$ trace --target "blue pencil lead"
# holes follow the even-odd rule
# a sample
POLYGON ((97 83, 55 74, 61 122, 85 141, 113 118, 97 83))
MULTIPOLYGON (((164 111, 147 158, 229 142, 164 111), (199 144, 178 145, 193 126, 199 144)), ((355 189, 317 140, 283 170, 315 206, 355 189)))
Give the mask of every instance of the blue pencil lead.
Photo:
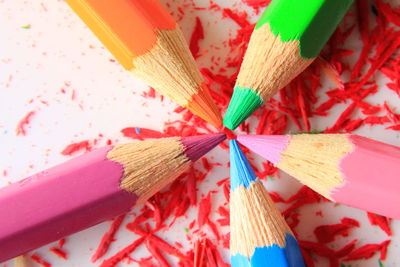
POLYGON ((243 153, 238 144, 236 140, 230 140, 230 171, 231 179, 230 177, 231 185, 231 191, 233 191, 242 184, 246 188, 250 187, 251 182, 256 181, 257 177, 243 153))

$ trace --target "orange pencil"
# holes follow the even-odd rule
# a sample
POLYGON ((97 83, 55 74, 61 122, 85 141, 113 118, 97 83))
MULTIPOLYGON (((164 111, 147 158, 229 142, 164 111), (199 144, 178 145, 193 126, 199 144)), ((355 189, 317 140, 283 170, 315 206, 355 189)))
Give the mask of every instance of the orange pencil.
POLYGON ((178 24, 157 0, 65 0, 109 50, 125 69, 129 71, 135 76, 160 92, 212 124, 218 128, 222 126, 222 119, 218 109, 213 101, 203 77, 199 71, 178 24))

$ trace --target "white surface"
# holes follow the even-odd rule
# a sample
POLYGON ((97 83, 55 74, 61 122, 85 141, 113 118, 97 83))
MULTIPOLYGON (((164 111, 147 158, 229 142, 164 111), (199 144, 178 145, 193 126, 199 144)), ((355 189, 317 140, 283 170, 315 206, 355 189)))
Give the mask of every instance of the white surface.
MULTIPOLYGON (((129 74, 119 64, 109 61, 113 58, 109 53, 63 1, 44 1, 0 0, 0 186, 22 178, 69 159, 59 153, 64 147, 72 142, 98 139, 97 146, 104 145, 109 138, 115 141, 127 141, 119 132, 122 128, 135 126, 161 130, 163 123, 176 117, 172 110, 177 106, 166 98, 161 104, 159 97, 149 100, 140 95, 149 88, 129 74), (15 129, 19 120, 32 110, 37 111, 27 129, 27 136, 16 136, 15 129), (30 23, 31 29, 20 28, 30 23), (1 177, 2 171, 7 171, 7 176, 1 177), (74 90, 76 98, 71 100, 74 90), (62 87, 67 93, 61 93, 62 87)), ((336 239, 333 248, 340 248, 350 240, 358 239, 358 246, 368 243, 379 243, 389 238, 377 227, 371 227, 367 221, 365 212, 343 206, 333 208, 332 202, 318 205, 306 205, 301 210, 301 224, 298 228, 299 239, 316 241, 312 231, 316 225, 339 223, 340 219, 347 216, 360 220, 361 228, 352 230, 349 237, 336 239), (323 209, 324 218, 316 217, 314 212, 323 209)), ((237 27, 230 19, 222 19, 221 12, 196 10, 186 5, 187 14, 180 23, 188 39, 193 29, 195 16, 201 17, 207 37, 201 44, 202 51, 209 50, 199 60, 200 65, 210 67, 211 56, 225 58, 229 52, 223 45, 230 33, 235 33, 237 27)), ((68 237, 64 248, 70 254, 66 262, 48 251, 48 246, 38 249, 37 253, 55 266, 91 266, 90 259, 102 236, 108 229, 110 223, 106 222, 92 228, 68 237)), ((216 187, 215 182, 230 175, 226 165, 229 154, 218 148, 211 153, 224 167, 217 167, 198 188, 203 192, 216 187)), ((394 220, 391 225, 393 236, 384 267, 399 266, 400 223, 394 220)), ((400 146, 397 132, 384 130, 382 126, 362 127, 357 133, 400 146)), ((279 193, 286 198, 301 186, 291 178, 282 175, 281 179, 267 182, 268 189, 279 193)), ((194 218, 179 218, 174 227, 161 235, 172 243, 178 241, 187 246, 184 229, 194 218)), ((117 251, 137 238, 122 227, 104 259, 114 255, 117 251)), ((345 106, 334 108, 328 118, 315 117, 311 121, 312 129, 322 129, 333 123, 345 106)), ((385 98, 391 107, 399 106, 400 100, 391 90, 381 90, 376 96, 367 98, 370 103, 382 103, 385 98)), ((350 262, 345 265, 368 267, 378 266, 379 253, 368 261, 350 262)), ((239 9, 247 8, 239 1, 215 0, 219 5, 235 6, 239 9)), ((131 255, 137 259, 149 255, 142 247, 131 255)), ((221 191, 214 199, 213 209, 217 208, 224 199, 221 191)), ((174 1, 169 8, 178 17, 176 7, 182 1, 174 1)), ((196 6, 209 6, 209 0, 198 0, 196 6)), ((319 260, 318 266, 329 266, 325 260, 319 260)), ((190 208, 189 216, 193 217, 197 210, 190 208)), ((354 47, 359 47, 361 43, 355 40, 354 47)), ((124 222, 132 221, 133 216, 129 216, 124 222)), ((383 75, 377 74, 376 79, 382 79, 383 75)), ((281 210, 285 209, 285 205, 278 205, 281 210)), ((325 99, 321 93, 320 104, 325 99)), ((141 206, 132 211, 138 213, 141 206)), ((326 88, 332 85, 327 81, 326 88)), ((6 265, 13 266, 10 260, 6 265)), ((259 17, 254 15, 253 22, 259 17)), ((224 257, 228 259, 228 250, 224 257)), ((100 265, 101 259, 94 266, 100 265)), ((218 217, 214 212, 212 216, 218 217)))

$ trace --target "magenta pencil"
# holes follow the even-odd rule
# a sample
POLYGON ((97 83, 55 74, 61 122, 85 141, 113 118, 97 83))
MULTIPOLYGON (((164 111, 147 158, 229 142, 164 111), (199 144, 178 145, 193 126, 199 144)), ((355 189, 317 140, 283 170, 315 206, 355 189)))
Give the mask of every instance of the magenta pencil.
POLYGON ((273 136, 247 135, 238 136, 238 141, 253 151, 275 164, 276 166, 327 198, 333 201, 351 206, 389 217, 400 219, 400 182, 398 178, 400 171, 400 148, 353 134, 300 134, 298 135, 277 135, 273 136))
POLYGON ((191 164, 225 139, 225 134, 216 134, 182 138, 164 138, 110 146, 96 150, 57 166, 0 189, 0 262, 4 261, 109 219, 127 212, 133 207, 142 203, 189 168, 191 164))

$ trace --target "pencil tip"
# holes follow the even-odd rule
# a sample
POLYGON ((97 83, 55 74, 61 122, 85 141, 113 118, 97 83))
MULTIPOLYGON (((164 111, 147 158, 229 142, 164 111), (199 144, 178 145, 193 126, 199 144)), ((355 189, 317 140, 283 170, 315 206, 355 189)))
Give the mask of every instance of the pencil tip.
POLYGON ((285 150, 289 141, 290 137, 289 135, 240 135, 236 138, 239 142, 251 150, 274 164, 279 164, 281 157, 280 153, 285 150))
POLYGON ((241 86, 236 86, 223 121, 223 124, 228 128, 232 130, 236 128, 256 110, 264 103, 260 96, 255 92, 250 89, 239 87, 241 86))
POLYGON ((219 133, 217 134, 201 135, 197 136, 185 137, 182 138, 181 141, 184 147, 184 153, 190 160, 194 162, 200 158, 215 147, 226 139, 226 135, 223 133, 219 133))
POLYGON ((250 187, 251 182, 256 180, 257 177, 250 165, 248 161, 241 150, 236 140, 230 140, 230 171, 231 193, 238 187, 242 185, 246 188, 250 187))
POLYGON ((211 96, 207 85, 203 84, 199 89, 197 94, 193 95, 191 100, 187 103, 187 108, 197 115, 211 124, 218 129, 222 128, 222 118, 220 112, 217 107, 211 96))

